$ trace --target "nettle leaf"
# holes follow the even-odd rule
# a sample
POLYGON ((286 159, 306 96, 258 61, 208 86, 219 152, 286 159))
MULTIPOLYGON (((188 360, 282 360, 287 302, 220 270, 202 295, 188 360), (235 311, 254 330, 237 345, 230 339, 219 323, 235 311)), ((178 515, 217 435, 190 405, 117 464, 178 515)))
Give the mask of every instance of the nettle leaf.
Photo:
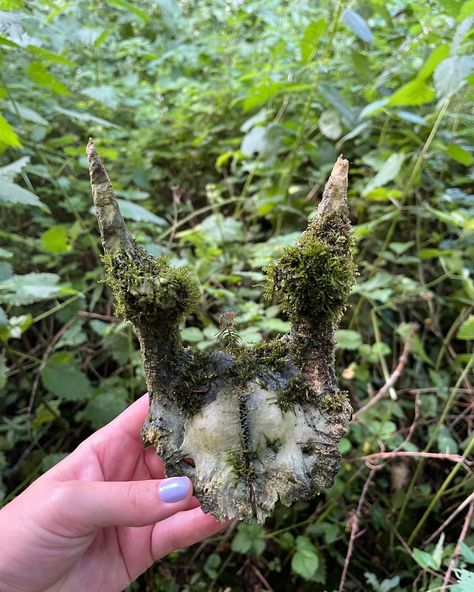
POLYGON ((15 275, 7 280, 0 283, 0 301, 18 306, 30 304, 44 300, 53 298, 57 298, 77 294, 76 290, 59 285, 58 286, 59 276, 51 273, 31 273, 24 275, 15 275))
POLYGON ((435 97, 435 91, 421 78, 415 78, 415 79, 405 84, 389 97, 388 101, 389 105, 400 106, 421 105, 432 101, 435 97))
POLYGON ((465 542, 461 542, 460 549, 463 559, 467 562, 471 564, 474 564, 474 552, 465 542))
POLYGON ((26 49, 31 53, 38 56, 46 61, 63 65, 70 67, 74 67, 76 64, 72 61, 65 57, 57 54, 44 48, 33 45, 28 45, 26 49))
POLYGON ((81 93, 97 101, 101 102, 105 104, 113 109, 117 107, 118 103, 117 92, 115 88, 111 86, 102 85, 104 86, 95 86, 81 89, 81 93))
POLYGON ((39 207, 49 211, 49 208, 44 204, 40 200, 36 195, 16 184, 9 181, 2 177, 0 177, 0 202, 6 202, 15 205, 26 205, 39 207))
POLYGON ((121 390, 115 389, 113 392, 101 393, 91 398, 88 402, 84 410, 80 412, 76 415, 76 419, 81 423, 87 421, 93 429, 97 430, 111 421, 127 407, 127 394, 125 390, 121 390))
POLYGON ((8 181, 12 182, 14 179, 21 171, 25 166, 29 164, 30 160, 30 157, 25 156, 3 167, 0 167, 0 178, 6 179, 8 181))
POLYGON ((327 27, 326 19, 321 18, 310 23, 306 28, 300 45, 301 59, 302 63, 308 63, 314 56, 318 47, 320 39, 327 27))
POLYGON ((437 96, 441 98, 455 92, 461 87, 464 82, 465 78, 474 72, 474 55, 464 55, 462 56, 451 56, 447 58, 437 66, 433 77, 437 96))
POLYGON ((362 339, 359 333, 355 331, 351 330, 341 330, 336 330, 335 335, 337 346, 340 349, 351 350, 355 350, 359 348, 362 344, 362 339))
POLYGON ((21 143, 15 131, 8 121, 0 114, 0 144, 3 144, 7 146, 20 147, 21 143))
POLYGON ((470 315, 468 319, 463 322, 459 329, 457 333, 457 339, 464 340, 474 340, 474 315, 470 315))
POLYGON ((471 592, 474 588, 474 572, 462 568, 454 569, 456 575, 459 579, 458 584, 451 588, 451 592, 471 592))
POLYGON ((41 115, 29 107, 26 106, 21 103, 17 102, 13 105, 14 104, 8 101, 7 106, 10 112, 14 113, 18 112, 22 119, 40 125, 44 126, 48 126, 49 122, 41 115))
POLYGON ((451 49, 451 54, 457 54, 464 39, 471 29, 473 25, 474 21, 474 15, 471 15, 462 21, 457 28, 452 40, 451 49))
POLYGON ((88 399, 92 393, 92 388, 87 377, 80 368, 72 353, 68 352, 59 352, 52 355, 47 362, 41 373, 43 384, 48 391, 64 400, 71 401, 78 401, 88 399))
POLYGON ((121 211, 124 218, 139 222, 148 222, 162 226, 166 225, 166 221, 148 210, 144 207, 136 203, 121 199, 117 199, 121 211))
POLYGON ((370 28, 364 18, 360 14, 353 10, 349 9, 345 13, 342 20, 347 27, 353 31, 353 33, 363 41, 372 44, 373 42, 373 34, 370 28))
POLYGON ((61 95, 69 95, 70 91, 63 83, 47 70, 47 69, 41 62, 35 61, 29 65, 27 72, 31 80, 44 87, 50 88, 54 92, 61 95))
POLYGON ((114 127, 118 128, 119 126, 109 121, 102 118, 97 117, 87 113, 80 112, 75 110, 66 109, 56 105, 52 107, 53 110, 66 116, 74 121, 78 121, 82 123, 95 123, 102 126, 107 127, 114 127))
POLYGON ((135 6, 131 3, 124 0, 107 0, 107 4, 121 8, 123 8, 136 16, 146 23, 150 20, 150 16, 146 13, 135 6))
POLYGON ((401 153, 393 153, 382 165, 373 179, 369 181, 364 190, 362 195, 366 195, 375 188, 383 186, 395 179, 398 175, 405 159, 405 154, 401 153))
POLYGON ((327 138, 332 140, 336 140, 340 138, 342 134, 342 126, 341 121, 338 114, 333 110, 326 110, 321 113, 318 124, 320 130, 323 135, 327 138))

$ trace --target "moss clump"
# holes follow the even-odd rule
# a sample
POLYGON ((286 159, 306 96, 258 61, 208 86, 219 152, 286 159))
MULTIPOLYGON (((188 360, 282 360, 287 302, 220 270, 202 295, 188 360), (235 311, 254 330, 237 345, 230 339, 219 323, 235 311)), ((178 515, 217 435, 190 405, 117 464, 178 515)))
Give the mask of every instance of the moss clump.
POLYGON ((276 338, 267 342, 260 342, 253 346, 252 351, 257 361, 268 368, 279 372, 283 372, 288 362, 288 347, 278 338, 276 338))
POLYGON ((130 253, 122 251, 115 255, 105 254, 102 259, 105 267, 107 282, 113 291, 115 298, 117 315, 132 321, 142 314, 159 319, 174 319, 179 323, 185 316, 193 311, 200 298, 200 292, 198 283, 188 268, 174 268, 170 266, 168 257, 163 256, 155 258, 151 256, 139 246, 135 246, 134 251, 130 253))
POLYGON ((255 468, 252 462, 253 459, 250 457, 249 453, 245 454, 243 452, 229 451, 226 457, 227 462, 230 464, 235 475, 239 479, 243 479, 247 481, 252 481, 256 477, 256 473, 255 468))
POLYGON ((322 222, 317 221, 309 226, 295 246, 286 247, 280 260, 265 269, 269 281, 266 291, 266 296, 277 300, 293 322, 303 317, 311 320, 316 324, 337 322, 344 311, 354 281, 355 266, 350 257, 351 238, 349 232, 349 223, 345 217, 339 214, 334 214, 322 222))
POLYGON ((277 403, 282 410, 283 411, 287 411, 291 409, 295 403, 303 403, 311 401, 315 399, 315 393, 308 381, 302 373, 295 374, 289 379, 285 388, 277 392, 277 403))
POLYGON ((318 406, 323 410, 330 413, 338 413, 342 412, 348 408, 349 402, 349 395, 347 391, 336 391, 336 392, 325 394, 319 401, 318 406))
POLYGON ((211 383, 217 378, 218 374, 212 362, 208 353, 201 352, 196 350, 191 352, 188 360, 181 365, 178 370, 178 379, 173 385, 171 393, 174 399, 179 405, 182 412, 189 417, 193 417, 202 408, 205 395, 210 389, 211 383))

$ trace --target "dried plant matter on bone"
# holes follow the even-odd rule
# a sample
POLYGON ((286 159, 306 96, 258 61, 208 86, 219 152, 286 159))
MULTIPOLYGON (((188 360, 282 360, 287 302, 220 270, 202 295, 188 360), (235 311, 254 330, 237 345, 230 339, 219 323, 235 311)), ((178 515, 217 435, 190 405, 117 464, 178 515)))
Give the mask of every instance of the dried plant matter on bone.
POLYGON ((114 292, 118 314, 132 322, 138 336, 150 398, 150 409, 142 431, 145 444, 154 446, 165 462, 167 475, 189 475, 203 509, 221 519, 226 517, 263 522, 279 499, 285 505, 312 497, 322 489, 331 486, 339 465, 338 442, 346 430, 352 412, 346 393, 339 389, 334 368, 334 331, 343 313, 354 278, 355 270, 350 253, 351 239, 347 207, 347 184, 348 162, 340 156, 334 167, 316 214, 295 245, 286 249, 280 259, 266 270, 268 278, 267 294, 279 303, 292 322, 291 332, 281 339, 246 347, 242 346, 235 334, 232 315, 223 315, 220 334, 226 350, 206 353, 183 347, 180 337, 180 323, 196 306, 200 296, 198 284, 188 269, 171 267, 167 259, 151 257, 133 240, 123 220, 110 181, 91 140, 87 149, 94 201, 105 253, 104 260, 108 282, 114 292))

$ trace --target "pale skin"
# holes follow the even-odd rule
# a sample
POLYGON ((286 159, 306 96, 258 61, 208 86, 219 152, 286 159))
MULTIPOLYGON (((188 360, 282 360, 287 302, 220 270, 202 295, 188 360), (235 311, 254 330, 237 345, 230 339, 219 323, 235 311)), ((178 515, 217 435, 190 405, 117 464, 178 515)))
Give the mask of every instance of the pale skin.
POLYGON ((191 481, 185 482, 184 500, 164 502, 157 493, 165 477, 162 461, 151 448, 145 449, 140 437, 140 430, 148 409, 148 398, 146 394, 110 423, 87 439, 65 459, 39 478, 21 494, 0 511, 0 592, 80 592, 119 592, 125 588, 157 560, 173 550, 191 545, 216 533, 225 526, 210 515, 204 514, 192 492, 191 481))

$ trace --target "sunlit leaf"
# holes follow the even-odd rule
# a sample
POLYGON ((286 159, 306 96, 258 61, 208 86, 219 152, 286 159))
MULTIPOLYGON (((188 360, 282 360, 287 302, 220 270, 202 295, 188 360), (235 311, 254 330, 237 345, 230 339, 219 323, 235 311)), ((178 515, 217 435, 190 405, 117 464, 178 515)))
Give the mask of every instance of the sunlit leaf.
POLYGON ((392 94, 388 100, 390 105, 404 106, 417 105, 421 105, 432 101, 435 97, 435 92, 431 87, 427 85, 426 81, 420 78, 417 78, 405 84, 392 94))
POLYGON ((319 45, 319 41, 327 27, 326 19, 321 18, 310 23, 305 30, 300 46, 301 56, 301 60, 303 63, 307 63, 312 59, 316 52, 319 45))
POLYGON ((373 34, 370 28, 364 18, 358 13, 352 9, 348 9, 344 14, 342 19, 345 25, 353 31, 357 37, 366 42, 372 44, 373 40, 373 34))
POLYGON ((0 113, 0 144, 3 144, 7 146, 20 147, 21 145, 20 141, 14 129, 4 117, 0 113))
POLYGON ((35 61, 28 66, 27 73, 31 80, 44 87, 50 88, 54 92, 61 95, 69 95, 70 91, 63 83, 47 70, 41 62, 35 61))

